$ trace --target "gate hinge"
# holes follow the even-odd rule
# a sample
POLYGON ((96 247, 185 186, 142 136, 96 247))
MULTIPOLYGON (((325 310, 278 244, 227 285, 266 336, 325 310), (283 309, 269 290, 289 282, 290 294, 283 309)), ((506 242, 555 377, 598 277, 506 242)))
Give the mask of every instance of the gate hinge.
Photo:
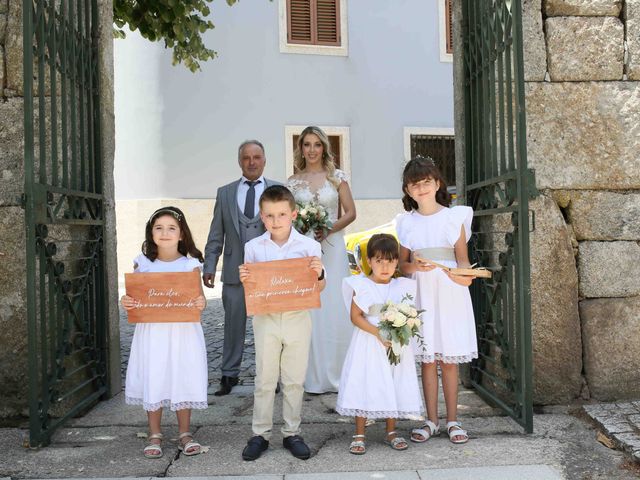
POLYGON ((23 209, 26 209, 27 198, 25 193, 24 193, 22 194, 21 195, 19 199, 20 203, 20 204, 23 209))

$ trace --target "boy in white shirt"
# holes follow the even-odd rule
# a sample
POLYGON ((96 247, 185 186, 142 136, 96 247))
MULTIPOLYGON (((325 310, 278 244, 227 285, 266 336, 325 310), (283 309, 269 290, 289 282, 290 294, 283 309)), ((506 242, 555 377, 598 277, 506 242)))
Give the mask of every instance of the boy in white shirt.
MULTIPOLYGON (((276 385, 280 376, 283 396, 283 444, 295 457, 306 460, 310 457, 310 450, 300 435, 301 411, 312 326, 309 310, 254 315, 253 320, 256 368, 252 429, 253 433, 242 453, 243 460, 256 460, 268 447, 273 421, 273 408, 276 385)), ((311 257, 309 267, 317 273, 320 290, 324 289, 325 283, 323 266, 320 259, 321 253, 320 243, 301 234, 291 227, 297 215, 296 204, 292 193, 284 186, 276 185, 266 188, 259 200, 261 218, 267 231, 262 235, 245 244, 245 263, 251 263, 298 258, 311 257)), ((240 280, 244 283, 250 276, 247 265, 239 265, 240 280)))

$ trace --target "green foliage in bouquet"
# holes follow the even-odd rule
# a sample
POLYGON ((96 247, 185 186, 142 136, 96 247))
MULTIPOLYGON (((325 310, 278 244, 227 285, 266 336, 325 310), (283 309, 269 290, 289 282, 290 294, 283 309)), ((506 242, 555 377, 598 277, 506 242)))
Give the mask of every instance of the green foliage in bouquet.
POLYGON ((425 310, 420 310, 416 309, 413 303, 410 303, 413 299, 412 295, 408 295, 403 296, 400 303, 386 302, 381 309, 380 314, 380 321, 378 325, 382 335, 391 342, 392 346, 387 349, 387 355, 389 360, 392 365, 397 365, 400 361, 400 355, 402 347, 408 345, 413 337, 417 338, 422 345, 424 343, 420 334, 421 322, 419 316, 425 310))
POLYGON ((318 230, 329 230, 332 226, 332 222, 330 221, 328 212, 324 206, 316 202, 304 203, 296 202, 298 214, 294 222, 294 228, 303 235, 318 230))

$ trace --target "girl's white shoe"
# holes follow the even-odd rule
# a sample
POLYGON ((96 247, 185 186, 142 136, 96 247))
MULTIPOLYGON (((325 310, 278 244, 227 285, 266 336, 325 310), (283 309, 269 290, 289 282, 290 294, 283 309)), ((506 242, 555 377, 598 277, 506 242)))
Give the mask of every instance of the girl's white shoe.
POLYGON ((468 442, 469 438, 466 430, 461 429, 461 423, 457 421, 453 421, 446 424, 447 431, 450 441, 455 444, 462 444, 468 442), (455 437, 464 437, 460 439, 455 439, 455 437))
POLYGON ((410 438, 412 442, 419 443, 423 443, 433 436, 440 434, 439 426, 428 419, 421 428, 417 428, 412 430, 410 438), (416 438, 416 434, 422 437, 423 438, 416 438))
MULTIPOLYGON (((154 443, 150 443, 143 449, 143 453, 146 458, 153 459, 160 458, 163 456, 163 452, 160 443, 156 444, 154 443)), ((163 437, 163 433, 155 433, 148 436, 149 441, 156 439, 162 441, 163 437)))
POLYGON ((182 432, 178 437, 179 444, 178 448, 184 455, 188 456, 199 455, 202 451, 202 447, 198 442, 193 440, 193 436, 191 432, 182 432), (181 440, 188 437, 192 439, 183 444, 181 440))

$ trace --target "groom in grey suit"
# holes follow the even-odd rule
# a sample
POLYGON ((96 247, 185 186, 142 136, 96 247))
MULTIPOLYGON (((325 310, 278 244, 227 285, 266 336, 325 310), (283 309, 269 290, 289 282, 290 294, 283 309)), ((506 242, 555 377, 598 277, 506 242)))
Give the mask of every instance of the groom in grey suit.
POLYGON ((213 288, 216 269, 220 256, 224 253, 222 275, 222 298, 225 315, 221 387, 214 395, 227 395, 238 382, 244 346, 246 325, 246 310, 243 287, 240 281, 238 268, 244 261, 244 243, 263 234, 265 229, 259 215, 259 198, 265 188, 280 183, 262 177, 266 159, 263 145, 258 140, 247 140, 240 145, 238 151, 238 161, 243 174, 240 179, 218 188, 213 216, 205 251, 205 260, 203 270, 203 282, 208 288, 213 288))

